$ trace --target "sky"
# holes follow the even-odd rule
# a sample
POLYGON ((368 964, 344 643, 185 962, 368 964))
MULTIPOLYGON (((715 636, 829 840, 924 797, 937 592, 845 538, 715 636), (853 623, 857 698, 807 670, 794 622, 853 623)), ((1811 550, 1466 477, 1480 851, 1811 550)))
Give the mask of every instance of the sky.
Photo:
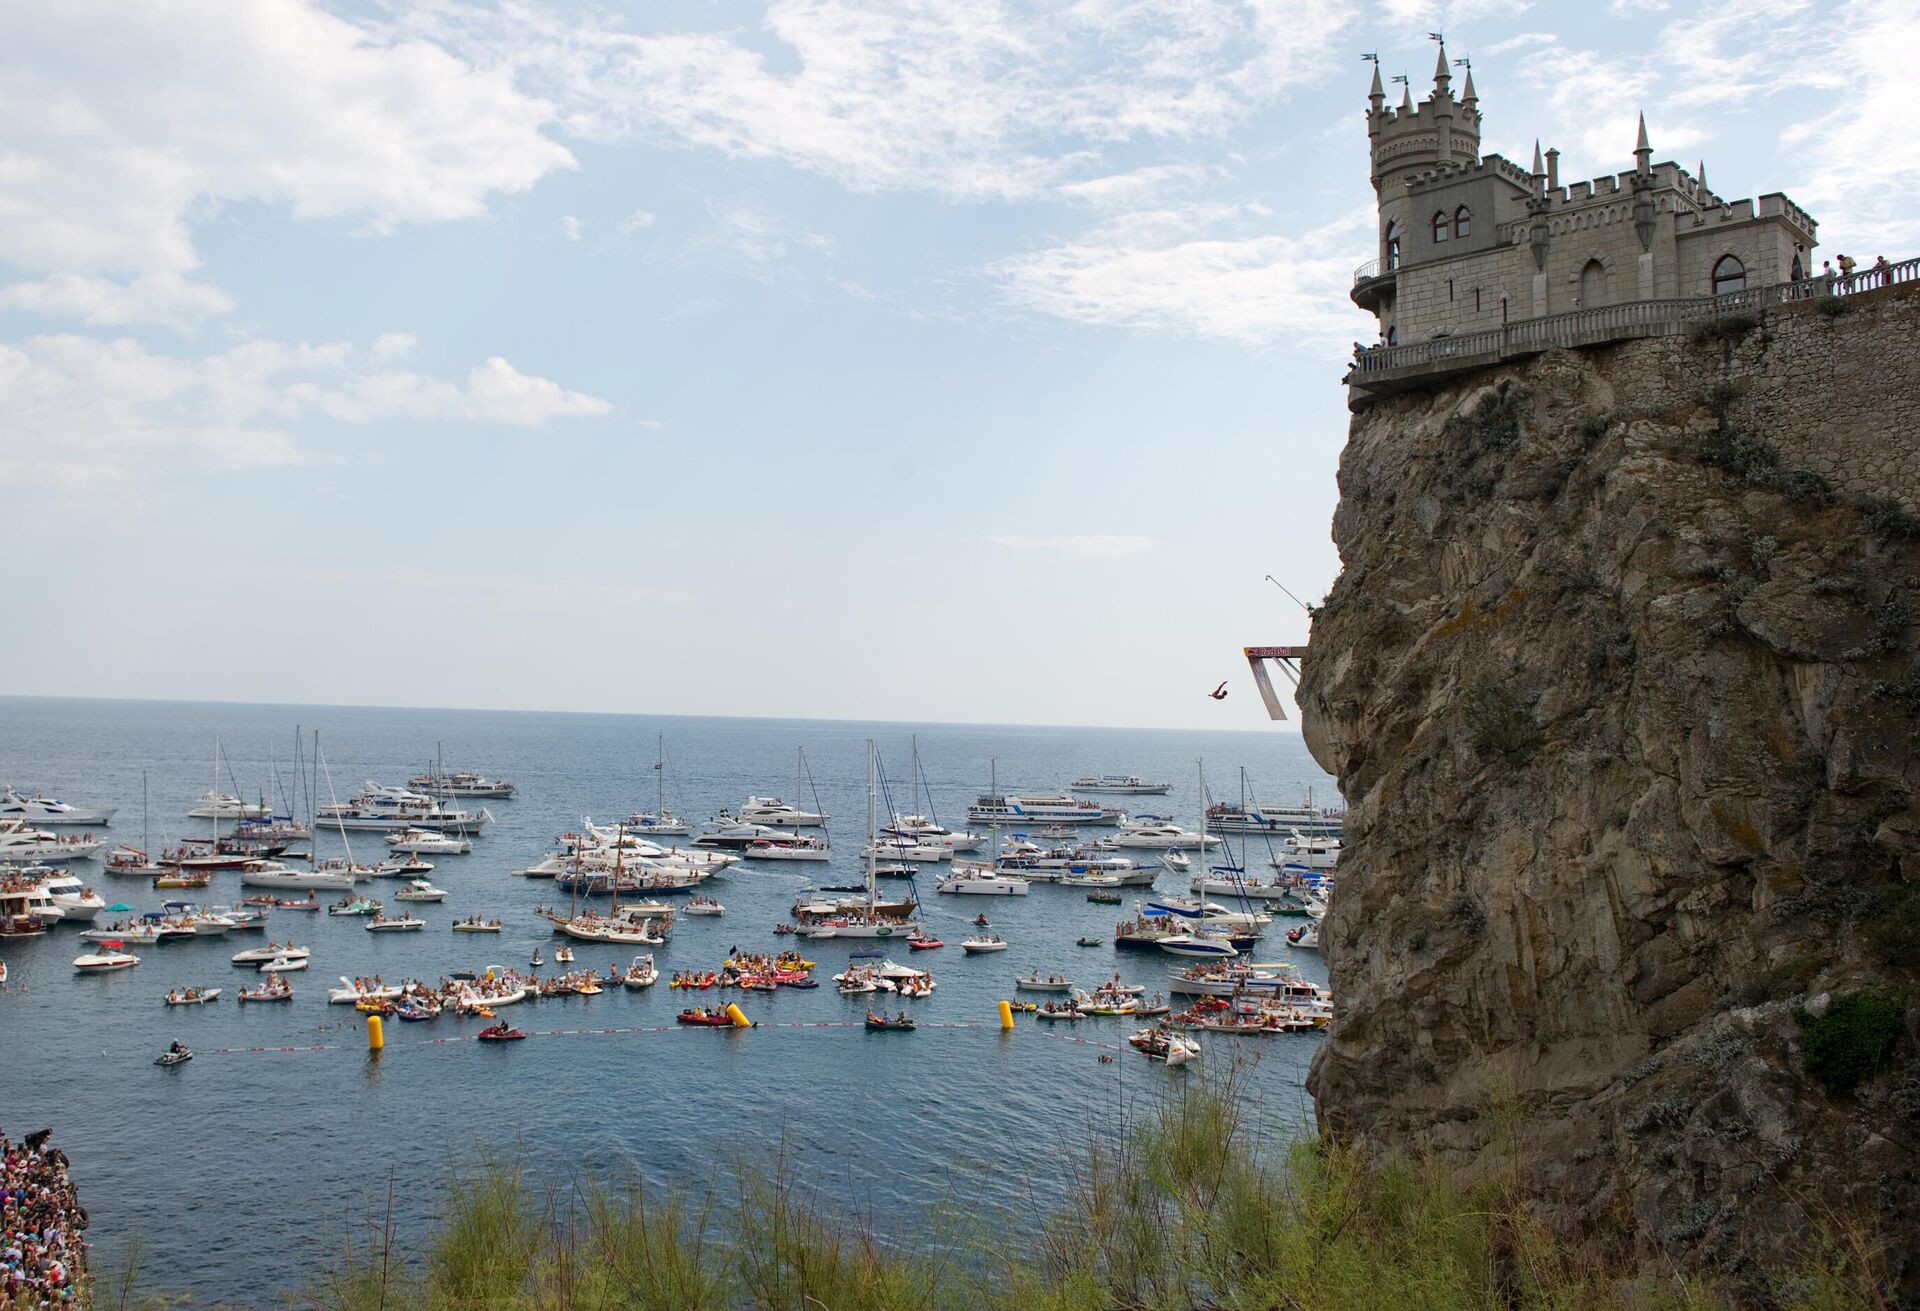
POLYGON ((1345 290, 1374 249, 1362 53, 1430 88, 1435 31, 1473 65, 1489 152, 1529 161, 1535 138, 1561 148, 1563 181, 1625 170, 1644 109, 1657 160, 1705 161, 1712 188, 1729 199, 1782 189, 1821 220, 1821 257, 1920 254, 1920 150, 1907 85, 1920 60, 1920 9, 1906 3, 1421 0, 653 0, 625 5, 70 0, 0 7, 0 473, 11 581, 0 615, 0 693, 951 721, 1253 728, 1266 722, 1239 648, 1306 640, 1308 616, 1277 587, 1317 601, 1339 570, 1330 534, 1347 412, 1339 378, 1352 342, 1374 333, 1345 290))

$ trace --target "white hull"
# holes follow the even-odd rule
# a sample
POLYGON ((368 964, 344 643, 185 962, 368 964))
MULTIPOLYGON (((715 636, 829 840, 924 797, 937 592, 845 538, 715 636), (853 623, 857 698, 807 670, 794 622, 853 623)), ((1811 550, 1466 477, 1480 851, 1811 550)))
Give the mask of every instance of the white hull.
POLYGON ((284 870, 243 870, 240 883, 245 886, 272 889, 301 890, 328 890, 351 891, 355 882, 353 874, 306 871, 288 868, 284 870))
POLYGON ((987 877, 950 879, 937 883, 937 890, 942 893, 964 895, 1022 896, 1029 894, 1030 884, 1025 878, 987 877))
POLYGON ((909 938, 922 936, 924 927, 920 922, 906 922, 895 924, 862 924, 801 926, 798 935, 813 938, 909 938))
POLYGON ((969 954, 986 954, 1004 951, 1008 949, 1008 944, 1001 942, 979 943, 968 941, 962 943, 963 951, 969 954))
POLYGON ((27 797, 10 791, 0 803, 0 820, 17 818, 36 828, 67 826, 100 826, 108 824, 116 809, 89 809, 43 797, 27 797))

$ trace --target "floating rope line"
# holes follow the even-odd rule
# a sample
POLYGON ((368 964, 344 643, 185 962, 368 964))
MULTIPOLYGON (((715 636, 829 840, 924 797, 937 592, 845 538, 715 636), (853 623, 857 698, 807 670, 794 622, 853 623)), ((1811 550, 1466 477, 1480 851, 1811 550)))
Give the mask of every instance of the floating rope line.
MULTIPOLYGON (((680 1025, 676 1023, 668 1025, 540 1030, 524 1030, 527 1037, 589 1037, 692 1032, 715 1026, 680 1025)), ((205 1048, 207 1055, 307 1053, 355 1049, 346 1044, 320 1044, 303 1046, 264 1046, 205 1048)), ((863 1021, 780 1022, 774 1021, 757 1022, 750 1027, 765 1029, 864 1029, 863 1021)), ((990 1027, 980 1022, 941 1022, 917 1021, 915 1029, 956 1030, 975 1030, 990 1027)), ((479 1034, 434 1036, 416 1044, 400 1043, 399 1050, 411 1045, 448 1045, 478 1041, 479 1034)))

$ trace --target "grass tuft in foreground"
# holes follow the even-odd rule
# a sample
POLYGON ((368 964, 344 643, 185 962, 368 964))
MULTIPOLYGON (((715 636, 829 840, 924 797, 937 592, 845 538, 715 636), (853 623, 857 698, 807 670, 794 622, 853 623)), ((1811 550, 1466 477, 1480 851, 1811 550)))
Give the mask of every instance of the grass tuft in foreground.
POLYGON ((390 1234, 342 1263, 298 1304, 316 1311, 715 1311, 736 1307, 846 1311, 1103 1311, 1114 1309, 1369 1311, 1382 1307, 1591 1311, 1632 1307, 1691 1311, 1758 1304, 1797 1311, 1882 1307, 1886 1276, 1878 1250, 1854 1237, 1809 1246, 1805 1255, 1774 1270, 1749 1273, 1741 1287, 1609 1261, 1559 1242, 1520 1198, 1512 1175, 1463 1189, 1437 1163, 1398 1160, 1372 1167, 1351 1150, 1309 1141, 1269 1148, 1245 1114, 1230 1077, 1218 1083, 1183 1079, 1138 1127, 1090 1144, 1070 1177, 1070 1204, 1026 1233, 884 1240, 869 1219, 834 1212, 784 1165, 736 1171, 729 1187, 700 1194, 588 1186, 565 1202, 512 1168, 490 1164, 452 1189, 446 1218, 416 1261, 395 1258, 390 1234))

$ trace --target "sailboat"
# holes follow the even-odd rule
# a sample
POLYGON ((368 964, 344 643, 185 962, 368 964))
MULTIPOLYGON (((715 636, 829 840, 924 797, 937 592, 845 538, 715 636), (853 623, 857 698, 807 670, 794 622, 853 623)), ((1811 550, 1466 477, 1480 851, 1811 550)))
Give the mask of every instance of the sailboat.
POLYGON ((924 796, 925 812, 905 815, 896 814, 891 817, 891 822, 879 831, 884 838, 905 840, 919 846, 944 848, 950 853, 971 852, 978 848, 983 840, 979 835, 965 831, 956 833, 942 826, 938 819, 917 750, 917 733, 912 738, 913 802, 924 796))
POLYGON ((167 868, 157 864, 150 857, 148 774, 143 770, 142 843, 138 849, 123 845, 110 852, 105 859, 106 868, 111 874, 156 878, 168 873, 167 868))
POLYGON ((653 767, 656 777, 656 806, 653 812, 637 811, 628 816, 624 826, 639 835, 656 836, 687 836, 691 831, 691 825, 664 806, 664 735, 657 735, 657 761, 653 767))
POLYGON ((838 901, 796 904, 799 934, 814 938, 923 938, 924 927, 917 917, 918 903, 917 894, 903 907, 880 904, 876 891, 878 820, 878 761, 876 744, 871 738, 867 742, 868 796, 868 840, 864 855, 864 904, 855 908, 838 901))
MULTIPOLYGON (((352 864, 350 843, 345 831, 341 828, 340 835, 346 854, 345 858, 316 859, 310 869, 300 870, 270 862, 257 862, 242 870, 241 883, 245 886, 278 889, 351 891, 357 879, 372 876, 372 870, 352 864)), ((324 771, 331 799, 333 794, 330 772, 326 767, 320 744, 320 734, 317 728, 314 734, 314 764, 316 771, 324 771)), ((308 791, 310 807, 315 799, 315 789, 309 784, 308 791)), ((309 829, 314 830, 312 814, 309 814, 309 829)))
POLYGON ((590 909, 583 913, 578 909, 578 892, 584 880, 579 876, 584 845, 576 845, 574 852, 574 877, 571 881, 572 903, 566 917, 552 911, 538 912, 561 932, 577 940, 615 944, 656 946, 663 945, 672 920, 671 911, 654 902, 630 909, 624 918, 619 914, 619 893, 624 871, 625 827, 618 827, 615 844, 615 865, 609 884, 611 899, 609 912, 604 916, 590 909))

